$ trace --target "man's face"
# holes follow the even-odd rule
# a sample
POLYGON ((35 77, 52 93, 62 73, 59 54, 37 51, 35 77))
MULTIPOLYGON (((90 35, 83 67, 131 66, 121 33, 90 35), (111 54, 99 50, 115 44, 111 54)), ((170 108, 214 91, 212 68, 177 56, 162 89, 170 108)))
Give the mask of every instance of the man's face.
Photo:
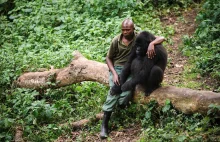
POLYGON ((134 31, 134 27, 132 25, 126 24, 122 24, 122 30, 121 28, 123 36, 125 37, 129 37, 133 36, 134 31))

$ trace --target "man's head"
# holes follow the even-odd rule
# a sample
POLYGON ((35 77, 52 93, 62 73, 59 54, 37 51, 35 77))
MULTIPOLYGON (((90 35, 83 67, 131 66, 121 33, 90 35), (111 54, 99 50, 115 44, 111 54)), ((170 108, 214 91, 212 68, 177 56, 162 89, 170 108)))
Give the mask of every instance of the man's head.
POLYGON ((133 21, 130 19, 126 19, 122 22, 121 31, 122 29, 122 33, 124 37, 130 39, 128 38, 133 38, 134 34, 134 30, 135 30, 133 21))

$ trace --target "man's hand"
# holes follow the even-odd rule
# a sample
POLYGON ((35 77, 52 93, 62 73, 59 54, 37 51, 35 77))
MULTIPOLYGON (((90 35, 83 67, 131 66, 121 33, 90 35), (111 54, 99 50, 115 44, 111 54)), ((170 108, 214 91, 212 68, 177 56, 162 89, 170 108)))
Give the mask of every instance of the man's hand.
POLYGON ((148 47, 148 50, 146 54, 148 55, 148 58, 152 59, 152 57, 153 59, 156 54, 154 48, 154 44, 152 44, 150 43, 148 47))
POLYGON ((114 74, 113 77, 113 81, 115 85, 120 86, 120 83, 118 74, 114 74))
POLYGON ((113 81, 115 85, 111 88, 110 93, 112 96, 115 95, 121 94, 122 90, 121 89, 119 78, 118 74, 116 72, 113 76, 113 81))

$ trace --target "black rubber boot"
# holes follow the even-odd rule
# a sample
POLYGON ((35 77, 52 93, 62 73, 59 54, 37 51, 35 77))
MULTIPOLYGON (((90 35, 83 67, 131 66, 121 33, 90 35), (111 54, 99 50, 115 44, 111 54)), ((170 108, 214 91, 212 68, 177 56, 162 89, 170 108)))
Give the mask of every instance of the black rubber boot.
POLYGON ((109 112, 105 111, 104 114, 101 128, 100 137, 102 139, 104 139, 108 137, 108 123, 112 112, 109 112))

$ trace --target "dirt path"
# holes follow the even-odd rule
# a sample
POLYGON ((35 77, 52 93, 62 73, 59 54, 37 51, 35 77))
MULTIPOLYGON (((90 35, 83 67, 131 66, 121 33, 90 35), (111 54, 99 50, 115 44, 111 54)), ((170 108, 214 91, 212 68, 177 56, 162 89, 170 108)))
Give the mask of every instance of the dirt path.
POLYGON ((191 9, 191 10, 184 13, 183 13, 182 17, 171 16, 169 17, 165 17, 161 20, 165 26, 168 25, 174 25, 175 33, 173 37, 172 36, 173 45, 169 45, 168 50, 168 65, 165 71, 164 82, 167 85, 178 86, 176 85, 180 82, 183 82, 182 77, 181 78, 184 68, 184 66, 187 65, 187 57, 183 56, 178 49, 179 45, 180 47, 182 43, 182 39, 183 35, 191 35, 194 33, 196 26, 195 22, 195 18, 197 13, 196 9, 191 9))
MULTIPOLYGON (((160 20, 163 22, 164 26, 170 25, 174 25, 175 33, 173 37, 172 36, 173 43, 172 45, 168 45, 168 49, 169 63, 167 67, 165 73, 164 82, 167 86, 168 85, 176 86, 177 83, 183 81, 181 77, 184 69, 184 67, 187 63, 187 58, 181 55, 181 54, 178 49, 179 45, 181 45, 182 41, 182 39, 181 39, 183 35, 191 35, 195 30, 196 25, 195 24, 195 18, 197 13, 196 9, 190 9, 192 10, 183 13, 182 16, 178 17, 174 16, 166 17, 164 17, 160 20)), ((136 124, 134 125, 129 127, 119 131, 119 130, 112 131, 110 132, 110 136, 109 138, 105 140, 101 140, 99 137, 99 133, 93 134, 86 133, 86 137, 82 138, 82 141, 89 142, 100 142, 98 141, 107 142, 134 142, 138 140, 141 133, 141 128, 140 124, 136 124)), ((86 132, 78 131, 74 131, 76 132, 72 132, 72 139, 59 139, 58 141, 62 142, 63 141, 76 141, 77 137, 83 133, 85 133, 86 132)))

